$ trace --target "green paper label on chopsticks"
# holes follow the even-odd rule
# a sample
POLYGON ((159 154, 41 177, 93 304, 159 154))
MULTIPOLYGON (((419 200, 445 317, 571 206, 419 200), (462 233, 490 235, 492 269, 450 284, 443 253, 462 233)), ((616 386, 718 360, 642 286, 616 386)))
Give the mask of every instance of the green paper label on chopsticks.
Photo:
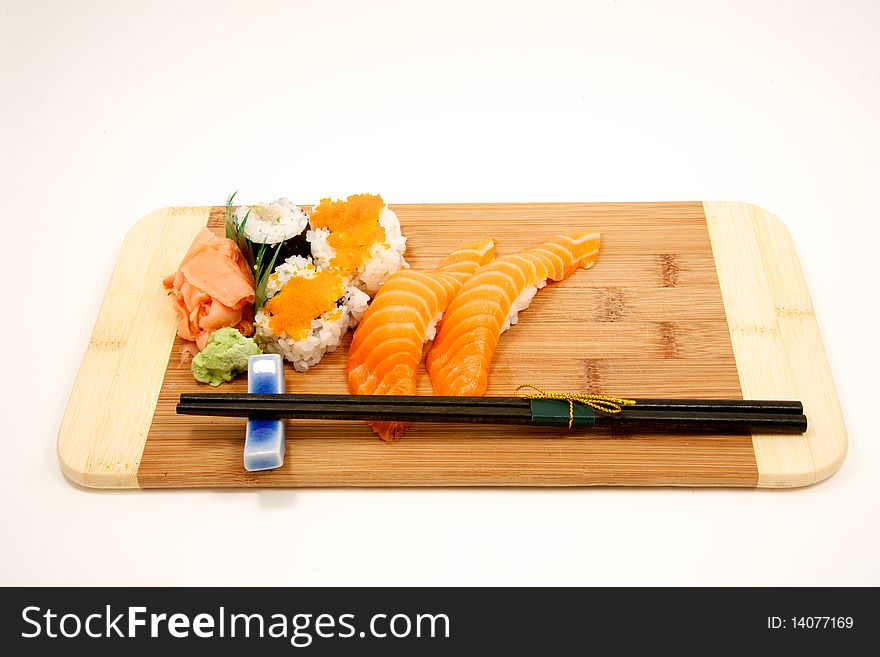
POLYGON ((575 402, 572 406, 569 401, 552 399, 534 398, 530 400, 531 424, 539 426, 569 427, 570 421, 572 427, 592 427, 595 423, 595 413, 592 408, 584 404, 575 402))

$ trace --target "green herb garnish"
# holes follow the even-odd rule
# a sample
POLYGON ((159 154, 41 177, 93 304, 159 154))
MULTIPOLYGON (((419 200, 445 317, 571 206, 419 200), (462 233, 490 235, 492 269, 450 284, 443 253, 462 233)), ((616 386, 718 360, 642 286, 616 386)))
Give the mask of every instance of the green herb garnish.
POLYGON ((237 193, 236 189, 227 199, 225 206, 225 232, 226 238, 236 240, 236 228, 232 216, 232 205, 234 198, 237 193))
POLYGON ((263 262, 267 245, 264 242, 259 249, 254 267, 255 273, 255 310, 259 309, 263 306, 267 299, 266 289, 269 277, 273 271, 276 260, 281 248, 281 244, 275 249, 267 266, 263 267, 263 262))
POLYGON ((266 291, 269 277, 274 269, 277 257, 285 240, 277 244, 270 260, 266 262, 266 252, 269 248, 266 243, 257 243, 260 247, 254 250, 255 244, 245 236, 244 229, 250 214, 250 208, 246 213, 240 225, 236 226, 233 219, 232 206, 237 191, 231 194, 226 201, 225 214, 225 221, 226 237, 233 240, 241 251, 249 265, 253 268, 255 281, 255 312, 259 310, 267 300, 266 291))

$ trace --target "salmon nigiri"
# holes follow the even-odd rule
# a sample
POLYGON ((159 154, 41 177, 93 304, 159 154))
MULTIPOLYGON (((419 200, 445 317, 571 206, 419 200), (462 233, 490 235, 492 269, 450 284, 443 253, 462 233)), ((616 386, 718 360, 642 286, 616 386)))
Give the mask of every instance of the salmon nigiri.
POLYGON ((546 285, 547 280, 560 281, 571 275, 578 267, 589 268, 595 263, 599 250, 600 236, 598 232, 575 231, 555 236, 543 243, 520 253, 499 258, 481 268, 468 279, 449 304, 427 357, 426 363, 435 395, 479 396, 486 392, 489 371, 500 335, 516 322, 518 312, 526 308, 538 290, 546 285))
MULTIPOLYGON (((437 323, 456 292, 477 269, 491 261, 494 254, 494 241, 480 240, 459 246, 445 258, 435 271, 399 270, 379 289, 352 338, 347 361, 347 373, 349 389, 352 394, 395 395, 416 395, 416 371, 422 355, 423 344, 434 337, 437 323)), ((399 439, 408 429, 409 423, 371 422, 371 426, 382 439, 390 441, 399 439)))

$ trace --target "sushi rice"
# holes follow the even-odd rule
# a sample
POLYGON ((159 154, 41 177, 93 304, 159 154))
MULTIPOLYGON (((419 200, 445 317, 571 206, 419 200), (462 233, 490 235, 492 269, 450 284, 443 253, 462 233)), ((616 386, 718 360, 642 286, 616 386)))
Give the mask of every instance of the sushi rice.
MULTIPOLYGON (((267 278, 265 305, 256 312, 255 321, 257 339, 268 352, 280 354, 301 372, 318 363, 325 353, 332 351, 339 345, 345 333, 359 322, 366 311, 370 298, 389 277, 407 264, 403 256, 406 244, 398 218, 378 195, 353 195, 344 201, 322 200, 312 213, 304 241, 310 254, 291 255, 267 278)), ((250 206, 259 219, 253 229, 270 241, 275 238, 273 222, 293 216, 302 211, 284 198, 274 203, 250 206)), ((250 228, 250 217, 245 228, 250 228)))
POLYGON ((518 313, 528 308, 532 300, 539 290, 546 286, 548 280, 544 279, 534 285, 526 286, 513 302, 508 315, 501 329, 501 333, 505 332, 512 326, 518 322, 518 313))
POLYGON ((309 254, 309 245, 305 238, 305 232, 308 225, 308 214, 284 197, 272 202, 241 206, 233 211, 232 206, 236 193, 227 198, 225 217, 226 237, 234 241, 252 269, 255 281, 254 300, 255 311, 259 311, 265 302, 267 281, 275 266, 294 256, 305 256, 309 254))
MULTIPOLYGON (((399 220, 396 214, 386 205, 379 211, 378 224, 384 229, 385 241, 375 241, 370 247, 368 256, 353 274, 353 285, 370 295, 374 294, 388 277, 400 269, 409 267, 403 255, 406 247, 406 238, 402 234, 399 220)), ((328 242, 330 229, 321 227, 308 230, 305 237, 310 244, 312 255, 319 266, 325 268, 332 267, 337 252, 328 242)))
POLYGON ((238 228, 247 217, 244 229, 244 236, 255 244, 275 244, 302 234, 308 223, 308 215, 288 199, 282 197, 275 201, 255 205, 238 207, 234 214, 235 223, 238 228))
POLYGON ((293 364, 295 371, 304 372, 319 362, 325 353, 335 350, 348 329, 356 324, 367 310, 369 296, 351 284, 350 279, 340 278, 342 293, 338 299, 327 299, 324 307, 317 316, 311 319, 309 325, 294 337, 283 331, 277 333, 273 326, 270 301, 291 281, 313 279, 320 275, 331 275, 328 271, 315 266, 311 259, 294 255, 278 267, 270 277, 267 287, 268 302, 255 316, 256 332, 257 339, 267 352, 279 354, 293 364))
POLYGON ((423 342, 433 340, 436 335, 437 330, 437 326, 442 318, 443 313, 439 312, 431 319, 426 329, 425 334, 423 338, 423 342))

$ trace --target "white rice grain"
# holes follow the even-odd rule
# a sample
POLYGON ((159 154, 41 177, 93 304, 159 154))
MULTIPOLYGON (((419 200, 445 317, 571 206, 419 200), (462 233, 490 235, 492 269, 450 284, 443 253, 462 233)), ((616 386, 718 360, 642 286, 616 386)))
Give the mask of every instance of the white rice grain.
MULTIPOLYGON (((403 255, 406 247, 406 238, 402 234, 398 217, 388 206, 384 206, 379 214, 378 222, 385 232, 385 242, 375 242, 371 247, 369 258, 353 274, 352 285, 372 296, 386 280, 398 270, 409 266, 403 255)), ((325 228, 307 230, 306 237, 311 246, 311 254, 319 268, 329 268, 336 253, 335 249, 328 244, 329 229, 325 228)))
POLYGON ((240 207, 234 212, 234 219, 236 226, 240 226, 247 215, 247 221, 244 228, 245 236, 254 243, 262 243, 275 244, 281 241, 301 234, 308 224, 308 215, 285 197, 272 202, 240 207))
POLYGON ((535 285, 525 287, 513 302, 509 313, 501 330, 502 334, 518 322, 518 313, 528 307, 538 290, 546 286, 546 278, 535 285))
MULTIPOLYGON (((276 335, 271 327, 270 316, 261 310, 255 316, 256 334, 266 352, 279 354, 293 364, 295 371, 304 372, 318 363, 326 353, 334 351, 347 331, 358 323, 366 311, 370 297, 349 283, 345 285, 341 299, 332 301, 324 313, 311 321, 310 331, 304 338, 295 339, 284 333, 276 335)), ((285 284, 293 278, 314 278, 318 271, 311 259, 294 255, 276 268, 267 285, 268 298, 272 297, 280 291, 285 284)))

